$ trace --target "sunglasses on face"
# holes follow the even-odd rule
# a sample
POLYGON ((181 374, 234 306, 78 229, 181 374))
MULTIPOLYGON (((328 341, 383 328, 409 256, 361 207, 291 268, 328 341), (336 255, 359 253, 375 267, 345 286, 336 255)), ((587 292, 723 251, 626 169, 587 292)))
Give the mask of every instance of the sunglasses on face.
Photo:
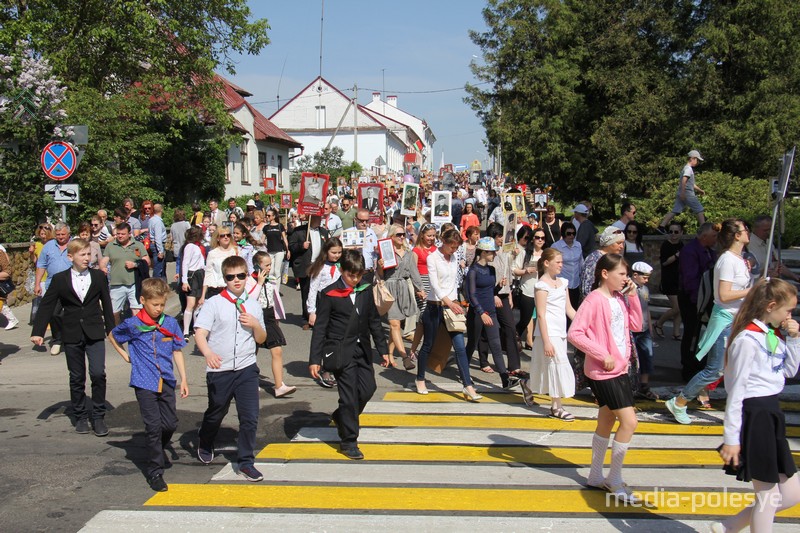
POLYGON ((395 237, 404 237, 406 234, 402 232, 399 232, 394 234, 395 237))
POLYGON ((674 231, 670 231, 670 234, 674 235, 678 235, 682 232, 680 230, 676 231, 672 230, 674 231))
POLYGON ((39 225, 38 228, 39 229, 51 230, 52 229, 51 226, 45 225, 39 225))
POLYGON ((245 280, 247 277, 247 273, 241 272, 243 273, 231 274, 225 274, 224 277, 226 281, 233 281, 234 279, 245 280))
POLYGON ((536 240, 545 240, 545 236, 534 236, 533 239, 536 240))
POLYGON ((227 234, 220 234, 219 237, 222 238, 231 238, 231 234, 229 233, 225 233, 227 234))
POLYGON ((576 234, 576 232, 567 232, 566 231, 565 236, 575 236, 576 234))
POLYGON ((368 219, 364 219, 356 218, 357 222, 364 223, 368 223, 369 221, 368 219))

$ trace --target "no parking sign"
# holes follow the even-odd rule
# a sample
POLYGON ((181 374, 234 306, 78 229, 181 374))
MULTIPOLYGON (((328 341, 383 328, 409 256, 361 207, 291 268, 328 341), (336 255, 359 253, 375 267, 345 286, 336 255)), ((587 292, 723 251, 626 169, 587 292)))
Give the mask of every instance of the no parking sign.
POLYGON ((52 179, 60 181, 69 178, 74 172, 77 166, 77 157, 74 148, 68 143, 58 141, 49 143, 43 150, 41 156, 41 165, 46 175, 52 179))

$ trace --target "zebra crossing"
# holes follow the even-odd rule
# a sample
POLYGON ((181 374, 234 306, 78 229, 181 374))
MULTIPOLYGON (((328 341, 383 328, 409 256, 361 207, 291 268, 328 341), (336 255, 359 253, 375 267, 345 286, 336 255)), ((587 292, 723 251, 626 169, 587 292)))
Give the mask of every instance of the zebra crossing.
MULTIPOLYGON (((588 397, 577 397, 564 404, 578 419, 572 423, 546 417, 548 398, 536 397, 541 406, 525 407, 520 394, 490 387, 479 391, 486 398, 478 404, 461 400, 455 384, 440 384, 424 397, 408 390, 387 393, 371 402, 363 414, 359 443, 366 460, 353 462, 338 453, 338 439, 335 427, 304 427, 287 443, 270 443, 257 454, 256 466, 266 477, 262 483, 248 483, 236 474, 233 464, 223 465, 207 484, 171 484, 168 492, 154 494, 140 510, 104 511, 89 521, 83 531, 139 531, 167 523, 171 530, 206 531, 225 529, 272 531, 460 531, 485 527, 497 531, 706 531, 711 519, 735 513, 752 500, 749 486, 723 474, 716 448, 722 441, 721 411, 692 411, 693 424, 685 426, 672 422, 661 401, 642 404, 637 432, 622 469, 626 480, 645 502, 626 505, 603 492, 583 486, 591 456, 591 439, 597 409, 588 397)), ((778 515, 775 531, 794 531, 800 523, 800 509, 794 508, 778 515)), ((800 437, 800 403, 785 402, 790 437, 800 437)), ((800 464, 800 442, 790 438, 796 461, 800 464)))

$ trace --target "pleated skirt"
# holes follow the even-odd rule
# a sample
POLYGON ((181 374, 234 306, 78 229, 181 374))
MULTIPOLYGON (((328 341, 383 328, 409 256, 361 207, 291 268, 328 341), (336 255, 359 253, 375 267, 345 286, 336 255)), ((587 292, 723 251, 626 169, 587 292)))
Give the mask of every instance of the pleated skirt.
POLYGON ((556 357, 548 357, 544 355, 544 343, 541 336, 535 336, 532 353, 529 385, 532 391, 541 394, 546 394, 555 398, 568 398, 575 395, 575 379, 573 370, 567 355, 567 341, 565 337, 549 337, 554 347, 556 357))

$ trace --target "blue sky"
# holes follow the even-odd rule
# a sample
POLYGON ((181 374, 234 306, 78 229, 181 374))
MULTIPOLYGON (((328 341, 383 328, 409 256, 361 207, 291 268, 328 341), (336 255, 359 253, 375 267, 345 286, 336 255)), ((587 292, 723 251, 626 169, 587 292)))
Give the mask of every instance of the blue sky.
MULTIPOLYGON (((444 150, 446 163, 466 164, 475 159, 487 160, 483 129, 473 111, 463 102, 464 90, 424 94, 406 94, 405 91, 428 91, 463 87, 466 82, 475 82, 468 65, 481 51, 469 40, 468 29, 484 30, 481 12, 486 2, 477 0, 410 0, 395 2, 380 0, 327 0, 324 6, 323 55, 322 76, 349 96, 354 83, 359 86, 359 103, 365 105, 371 101, 373 90, 382 90, 384 68, 386 94, 398 95, 398 107, 427 121, 436 136, 434 167, 438 167, 444 150)), ((276 111, 278 94, 283 105, 319 75, 319 47, 321 0, 297 0, 286 2, 250 0, 249 5, 255 17, 268 19, 271 29, 268 33, 271 43, 257 56, 239 56, 236 76, 225 75, 254 95, 247 99, 268 117, 276 111)))

